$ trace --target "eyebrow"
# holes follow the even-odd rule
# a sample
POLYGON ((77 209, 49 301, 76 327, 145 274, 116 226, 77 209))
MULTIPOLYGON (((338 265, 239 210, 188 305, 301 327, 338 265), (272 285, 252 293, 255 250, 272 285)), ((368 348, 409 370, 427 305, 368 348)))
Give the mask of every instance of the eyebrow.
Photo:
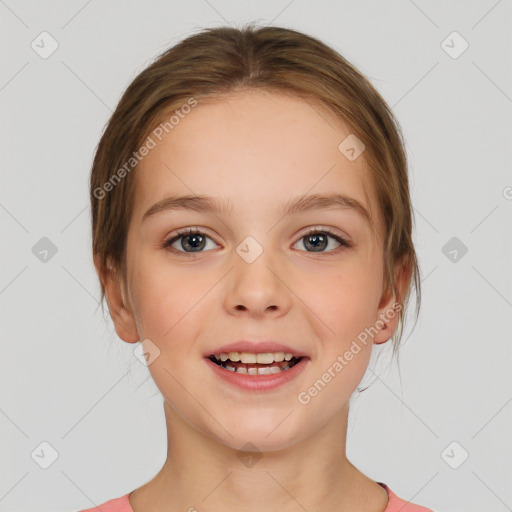
MULTIPOLYGON (((348 196, 340 194, 331 194, 327 195, 313 194, 314 195, 302 196, 293 198, 282 204, 278 214, 281 216, 297 214, 308 211, 332 208, 344 210, 353 211, 361 216, 372 227, 372 220, 368 211, 361 202, 348 196)), ((160 212, 183 209, 218 214, 232 215, 233 206, 228 199, 219 199, 209 196, 174 196, 165 198, 151 206, 145 213, 142 218, 142 222, 160 212)))

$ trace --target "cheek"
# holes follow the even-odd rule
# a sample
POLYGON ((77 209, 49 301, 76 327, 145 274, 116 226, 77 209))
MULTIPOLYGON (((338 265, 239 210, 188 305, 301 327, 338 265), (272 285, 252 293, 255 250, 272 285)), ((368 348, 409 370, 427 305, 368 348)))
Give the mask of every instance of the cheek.
POLYGON ((179 273, 169 265, 165 265, 159 258, 140 257, 133 267, 133 281, 135 292, 135 307, 142 332, 148 337, 150 333, 158 337, 162 336, 185 314, 188 301, 186 296, 192 294, 193 287, 185 285, 180 279, 179 273))
POLYGON ((135 272, 137 287, 136 299, 137 323, 140 335, 153 341, 165 355, 165 360, 171 364, 174 360, 182 359, 198 348, 189 341, 196 338, 204 321, 205 309, 209 304, 207 294, 213 285, 205 276, 199 277, 198 273, 186 272, 163 265, 153 264, 149 263, 135 272))
POLYGON ((336 272, 326 273, 307 280, 308 284, 303 287, 304 296, 309 298, 306 302, 334 333, 338 339, 345 339, 349 336, 357 335, 360 330, 373 324, 381 283, 376 272, 369 271, 363 265, 355 264, 336 272))

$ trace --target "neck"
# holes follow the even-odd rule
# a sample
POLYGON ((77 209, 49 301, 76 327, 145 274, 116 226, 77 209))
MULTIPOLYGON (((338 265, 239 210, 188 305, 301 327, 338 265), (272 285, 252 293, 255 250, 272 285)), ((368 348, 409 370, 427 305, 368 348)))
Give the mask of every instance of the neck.
POLYGON ((239 511, 256 512, 270 507, 284 512, 302 510, 335 510, 383 512, 387 504, 387 494, 385 490, 354 467, 347 458, 345 452, 348 410, 348 404, 338 415, 306 439, 275 451, 255 452, 242 452, 207 436, 186 422, 168 403, 164 401, 168 438, 168 452, 166 462, 156 477, 131 495, 130 501, 135 512, 171 511, 178 510, 207 510, 213 512, 239 511))

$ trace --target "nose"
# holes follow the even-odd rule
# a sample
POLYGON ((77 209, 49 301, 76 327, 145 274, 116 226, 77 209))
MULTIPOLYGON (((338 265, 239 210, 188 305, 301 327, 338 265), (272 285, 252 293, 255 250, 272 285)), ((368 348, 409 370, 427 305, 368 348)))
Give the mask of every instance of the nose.
POLYGON ((257 317, 264 315, 270 315, 277 317, 285 314, 289 311, 292 301, 290 288, 287 282, 286 273, 283 268, 276 265, 277 261, 268 251, 264 251, 256 260, 249 263, 236 254, 234 258, 234 268, 228 275, 228 290, 225 297, 225 306, 230 313, 237 315, 242 314, 257 317))

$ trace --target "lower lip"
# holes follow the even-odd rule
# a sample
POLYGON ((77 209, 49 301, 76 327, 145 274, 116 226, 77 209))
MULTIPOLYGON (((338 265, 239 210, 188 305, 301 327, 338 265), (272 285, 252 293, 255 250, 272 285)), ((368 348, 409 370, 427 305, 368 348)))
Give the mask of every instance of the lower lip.
POLYGON ((255 391, 268 391, 273 390, 296 378, 305 368, 311 359, 303 357, 299 362, 289 369, 276 374, 262 375, 254 375, 242 374, 224 369, 212 362, 209 358, 205 358, 206 362, 215 373, 218 376, 226 382, 239 388, 244 390, 255 391))

